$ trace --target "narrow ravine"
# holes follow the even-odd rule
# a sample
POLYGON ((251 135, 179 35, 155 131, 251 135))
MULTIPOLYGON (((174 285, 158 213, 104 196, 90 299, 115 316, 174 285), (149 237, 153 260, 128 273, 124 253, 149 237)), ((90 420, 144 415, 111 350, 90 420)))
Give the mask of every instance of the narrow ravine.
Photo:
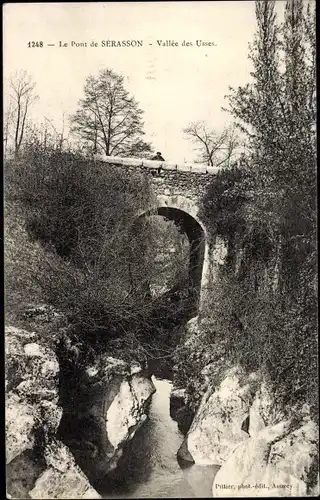
POLYGON ((187 469, 182 470, 177 461, 176 455, 184 437, 178 429, 177 423, 172 420, 169 413, 170 392, 173 385, 170 381, 153 377, 153 381, 157 391, 153 396, 149 411, 149 418, 139 430, 134 437, 125 447, 117 468, 102 479, 94 486, 103 498, 175 498, 210 497, 214 470, 213 468, 192 466, 187 469))

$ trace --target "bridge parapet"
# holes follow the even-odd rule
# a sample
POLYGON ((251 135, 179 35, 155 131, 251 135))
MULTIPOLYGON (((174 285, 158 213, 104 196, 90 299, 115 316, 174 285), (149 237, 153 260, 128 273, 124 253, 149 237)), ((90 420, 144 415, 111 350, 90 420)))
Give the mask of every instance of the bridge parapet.
POLYGON ((182 172, 187 172, 191 174, 207 174, 216 175, 220 170, 221 172, 222 167, 214 167, 208 166, 204 164, 194 163, 178 163, 171 162, 152 160, 132 158, 128 158, 113 156, 99 155, 95 155, 95 160, 115 165, 118 165, 130 167, 141 167, 152 170, 160 169, 165 171, 166 170, 170 170, 182 172))

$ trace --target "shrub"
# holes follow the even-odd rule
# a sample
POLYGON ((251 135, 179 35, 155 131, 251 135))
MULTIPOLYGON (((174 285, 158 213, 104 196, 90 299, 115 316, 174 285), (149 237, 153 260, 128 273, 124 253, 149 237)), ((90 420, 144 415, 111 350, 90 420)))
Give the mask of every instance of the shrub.
POLYGON ((308 224, 301 223, 308 211, 301 213, 302 200, 297 211, 292 210, 291 191, 262 189, 258 175, 252 175, 252 169, 222 171, 221 176, 216 176, 203 201, 203 215, 211 232, 223 237, 228 247, 228 257, 221 270, 207 306, 208 327, 209 349, 214 350, 217 341, 226 346, 226 356, 234 362, 242 364, 248 371, 261 369, 273 384, 279 403, 289 411, 296 404, 310 403, 315 416, 317 412, 317 363, 316 292, 316 248, 314 227, 310 218, 308 224))
MULTIPOLYGON (((136 216, 150 206, 151 194, 146 176, 129 174, 126 170, 85 159, 79 155, 52 150, 45 153, 31 147, 19 161, 11 162, 6 166, 6 198, 11 205, 18 206, 23 214, 21 219, 34 246, 40 248, 41 261, 35 267, 33 261, 26 265, 31 283, 39 289, 42 301, 51 304, 64 313, 75 334, 86 338, 98 351, 112 346, 116 349, 116 339, 124 338, 123 347, 145 353, 151 352, 155 345, 147 347, 151 343, 156 344, 156 351, 161 352, 161 342, 168 344, 165 355, 173 348, 166 328, 175 327, 181 319, 184 306, 179 307, 168 298, 161 300, 150 295, 150 282, 159 280, 153 264, 154 255, 155 227, 145 218, 136 216), (161 309, 162 315, 156 314, 155 309, 161 309)), ((185 259, 185 246, 181 244, 178 252, 168 269, 169 286, 177 279, 183 281, 186 268, 181 259, 185 259)), ((173 235, 173 227, 161 228, 162 236, 168 237, 173 244, 180 244, 173 235)), ((8 282, 8 289, 14 285, 8 282)), ((29 248, 34 247, 29 240, 29 248)))

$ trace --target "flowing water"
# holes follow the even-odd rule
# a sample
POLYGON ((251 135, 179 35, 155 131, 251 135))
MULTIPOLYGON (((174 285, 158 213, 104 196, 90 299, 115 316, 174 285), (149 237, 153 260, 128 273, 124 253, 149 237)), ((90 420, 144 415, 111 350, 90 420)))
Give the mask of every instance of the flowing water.
POLYGON ((126 445, 123 455, 119 461, 117 468, 109 474, 95 486, 103 498, 189 498, 202 497, 207 498, 212 496, 212 483, 218 467, 201 467, 193 465, 185 469, 181 469, 177 461, 176 454, 183 440, 183 436, 178 429, 176 422, 172 420, 169 413, 170 393, 172 386, 172 382, 152 377, 157 392, 153 395, 149 411, 149 418, 137 432, 133 439, 126 445))

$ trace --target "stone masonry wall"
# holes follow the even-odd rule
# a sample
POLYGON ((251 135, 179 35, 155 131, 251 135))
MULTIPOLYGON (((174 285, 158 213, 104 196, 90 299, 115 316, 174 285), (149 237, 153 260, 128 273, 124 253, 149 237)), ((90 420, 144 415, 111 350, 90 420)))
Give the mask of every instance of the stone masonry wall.
MULTIPOLYGON (((162 162, 127 158, 109 157, 102 157, 100 156, 95 159, 97 161, 118 166, 125 169, 130 172, 141 173, 145 174, 151 179, 154 192, 157 197, 168 196, 172 197, 181 196, 193 201, 193 204, 199 208, 200 201, 207 187, 212 180, 212 176, 217 174, 222 169, 217 167, 209 167, 205 165, 197 164, 184 164, 180 165, 167 162, 162 162)), ((182 205, 181 210, 186 209, 182 205)))

